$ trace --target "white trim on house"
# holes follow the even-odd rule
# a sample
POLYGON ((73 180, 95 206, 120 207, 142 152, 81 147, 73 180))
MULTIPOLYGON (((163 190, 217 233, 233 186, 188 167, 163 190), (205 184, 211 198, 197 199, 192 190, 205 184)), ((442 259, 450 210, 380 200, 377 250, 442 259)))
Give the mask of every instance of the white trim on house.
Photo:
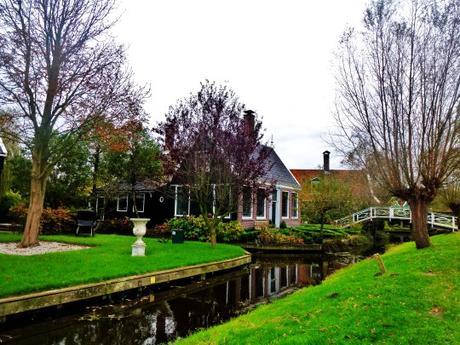
POLYGON ((175 189, 174 206, 174 217, 177 217, 190 216, 190 187, 188 190, 188 198, 187 213, 186 215, 177 213, 178 207, 178 188, 184 188, 184 185, 174 185, 175 189))
POLYGON ((299 187, 299 189, 301 189, 301 185, 294 175, 290 169, 287 169, 291 175, 298 185, 299 187))
POLYGON ((290 213, 289 215, 290 209, 290 194, 292 194, 288 191, 282 191, 281 194, 281 215, 282 219, 289 219, 290 217, 290 213), (286 193, 288 194, 287 199, 287 207, 286 212, 287 216, 283 216, 282 212, 283 210, 283 194, 286 193))
POLYGON ((292 190, 299 190, 302 188, 298 187, 300 188, 295 188, 291 186, 288 186, 277 184, 276 183, 275 188, 287 189, 292 190))
POLYGON ((120 206, 120 201, 121 197, 119 195, 117 198, 117 212, 127 212, 128 210, 128 203, 129 199, 128 198, 128 194, 125 194, 124 197, 125 200, 126 198, 126 207, 125 209, 121 209, 120 206))
POLYGON ((279 228, 281 224, 281 189, 276 189, 277 196, 276 197, 276 210, 275 227, 278 228, 279 228))
MULTIPOLYGON (((145 193, 141 192, 143 193, 139 193, 135 195, 136 200, 142 198, 142 211, 141 209, 137 209, 137 212, 140 213, 144 213, 145 211, 145 193)), ((133 210, 132 210, 134 213, 134 206, 133 204, 133 210)))
MULTIPOLYGON (((259 216, 257 213, 258 213, 258 204, 259 200, 258 196, 258 192, 257 192, 256 199, 256 219, 259 220, 266 220, 267 218, 267 198, 268 197, 264 196, 264 201, 263 212, 264 210, 263 216, 259 216)), ((260 187, 258 190, 259 192, 259 189, 261 189, 260 187)))
POLYGON ((251 205, 250 210, 250 215, 244 215, 244 190, 242 193, 242 220, 252 220, 253 218, 254 210, 254 200, 253 196, 252 189, 248 187, 250 191, 250 195, 251 199, 250 204, 251 205))

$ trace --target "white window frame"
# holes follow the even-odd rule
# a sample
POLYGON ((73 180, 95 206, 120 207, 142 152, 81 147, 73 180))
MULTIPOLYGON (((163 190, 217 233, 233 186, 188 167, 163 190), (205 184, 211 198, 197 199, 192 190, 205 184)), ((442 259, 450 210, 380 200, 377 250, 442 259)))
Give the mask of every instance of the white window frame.
MULTIPOLYGON (((142 210, 138 209, 137 212, 140 213, 144 213, 145 211, 145 193, 138 193, 140 194, 136 194, 135 197, 136 200, 141 198, 140 196, 142 196, 142 201, 143 199, 142 204, 142 210)), ((134 204, 132 210, 134 213, 134 204)))
MULTIPOLYGON (((298 193, 296 192, 292 192, 291 195, 291 202, 294 202, 295 199, 296 205, 296 209, 295 207, 296 213, 296 215, 292 214, 292 219, 298 219, 299 214, 299 210, 298 193), (295 198, 294 196, 295 194, 295 198)), ((294 211, 294 207, 293 210, 291 211, 294 211)))
POLYGON ((190 188, 188 188, 188 200, 187 211, 187 215, 181 214, 177 214, 178 206, 178 188, 183 188, 186 186, 182 185, 174 185, 175 189, 174 208, 174 216, 177 217, 190 216, 190 188))
POLYGON ((290 205, 290 194, 292 194, 288 191, 281 191, 281 218, 284 219, 289 219, 290 205), (288 194, 287 201, 287 213, 286 211, 287 216, 283 216, 283 194, 286 193, 288 194))
POLYGON ((103 196, 97 196, 96 198, 95 209, 96 213, 98 212, 100 207, 99 204, 99 200, 102 199, 104 200, 103 205, 104 203, 104 207, 105 205, 105 197, 103 196))
POLYGON ((123 197, 119 196, 117 198, 117 212, 128 212, 129 202, 128 194, 125 194, 124 197, 125 200, 126 198, 126 209, 120 209, 120 199, 123 197))
MULTIPOLYGON (((256 219, 259 220, 266 220, 267 218, 267 198, 268 197, 264 196, 264 206, 263 210, 264 210, 263 216, 261 216, 257 215, 258 207, 258 194, 257 192, 256 207, 256 219)), ((258 190, 258 192, 260 188, 261 189, 260 187, 258 190)))
POLYGON ((252 190, 250 187, 250 196, 251 200, 250 205, 251 205, 250 212, 250 216, 245 216, 244 213, 244 191, 242 194, 242 219, 245 220, 252 220, 253 218, 254 210, 254 202, 252 190))

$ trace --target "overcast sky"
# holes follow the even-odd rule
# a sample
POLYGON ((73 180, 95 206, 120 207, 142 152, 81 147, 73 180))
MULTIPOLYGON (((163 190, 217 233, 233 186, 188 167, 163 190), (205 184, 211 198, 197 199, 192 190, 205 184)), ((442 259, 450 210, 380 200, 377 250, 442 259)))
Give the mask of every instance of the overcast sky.
MULTIPOLYGON (((129 61, 139 82, 150 84, 152 92, 146 108, 151 115, 151 125, 162 120, 169 106, 199 88, 199 82, 207 79, 227 84, 233 88, 247 108, 255 110, 263 119, 267 140, 273 136, 276 151, 289 168, 315 168, 322 163, 322 152, 329 148, 323 139, 333 129, 334 123, 332 116, 335 90, 333 66, 335 50, 340 36, 347 25, 356 25, 360 22, 367 0, 286 0, 280 1, 258 0, 120 0, 120 10, 124 13, 115 30, 115 34, 120 41, 128 46, 129 61)), ((339 168, 340 158, 333 156, 331 168, 339 168)))

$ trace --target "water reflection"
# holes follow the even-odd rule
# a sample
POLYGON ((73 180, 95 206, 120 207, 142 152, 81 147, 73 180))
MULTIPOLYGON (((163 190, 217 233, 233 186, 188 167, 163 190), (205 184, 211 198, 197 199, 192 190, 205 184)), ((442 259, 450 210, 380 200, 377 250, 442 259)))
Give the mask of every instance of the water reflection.
POLYGON ((253 264, 243 269, 222 275, 218 275, 204 280, 159 290, 144 290, 141 296, 136 297, 133 293, 125 295, 120 302, 87 306, 86 311, 57 317, 52 313, 45 315, 37 314, 27 320, 0 323, 0 343, 74 345, 79 344, 156 344, 165 343, 179 337, 185 337, 195 330, 208 327, 225 321, 232 317, 245 312, 251 307, 268 299, 281 296, 298 287, 317 284, 336 267, 336 263, 320 257, 267 255, 256 257, 253 264), (18 324, 28 326, 18 328, 18 324))

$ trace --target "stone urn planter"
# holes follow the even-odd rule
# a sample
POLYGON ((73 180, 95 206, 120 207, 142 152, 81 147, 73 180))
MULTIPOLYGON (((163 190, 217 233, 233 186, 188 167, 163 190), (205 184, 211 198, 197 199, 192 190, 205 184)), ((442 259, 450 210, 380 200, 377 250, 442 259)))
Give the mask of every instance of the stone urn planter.
POLYGON ((146 226, 147 222, 151 219, 147 218, 130 218, 130 221, 134 224, 133 233, 137 238, 135 242, 132 246, 132 256, 145 256, 145 249, 146 245, 143 241, 142 238, 146 233, 146 226))

